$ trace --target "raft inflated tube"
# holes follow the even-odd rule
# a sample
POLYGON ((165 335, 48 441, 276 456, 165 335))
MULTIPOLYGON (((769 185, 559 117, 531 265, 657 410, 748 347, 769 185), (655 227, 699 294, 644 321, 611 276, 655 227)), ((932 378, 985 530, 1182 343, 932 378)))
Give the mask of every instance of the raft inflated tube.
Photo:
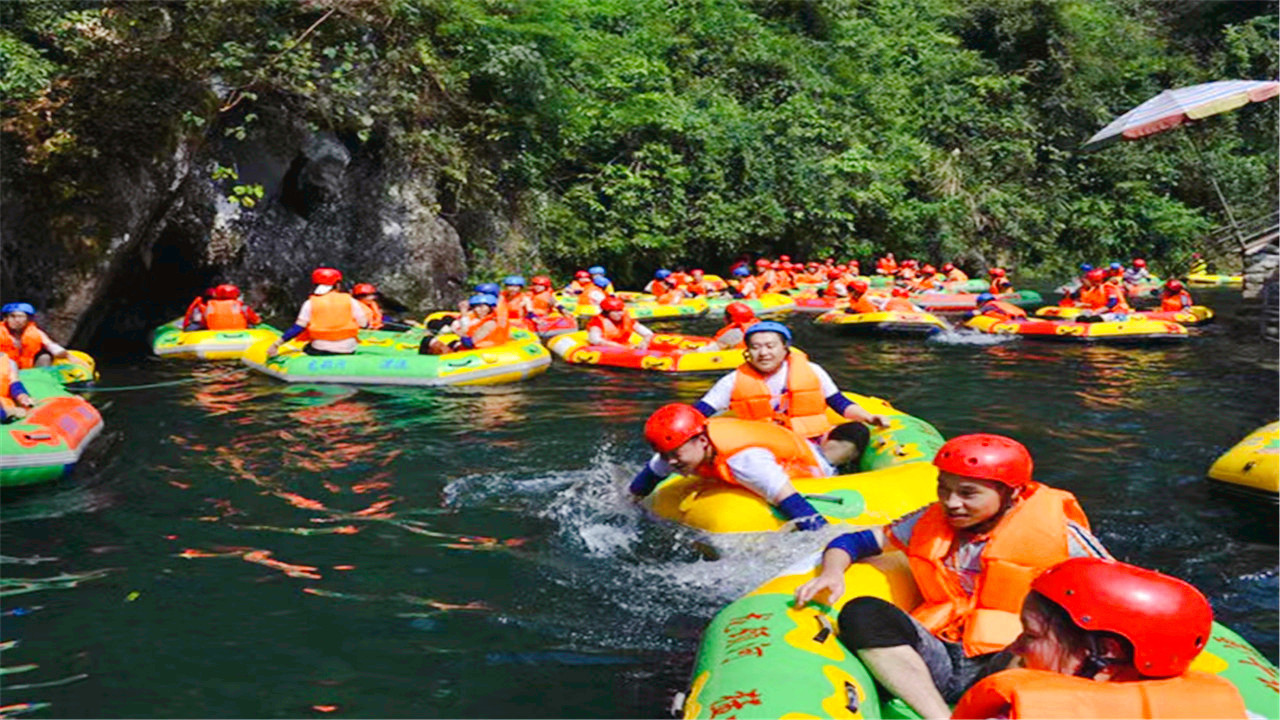
MULTIPOLYGON (((424 336, 421 331, 398 333, 375 331, 360 331, 361 342, 354 354, 315 356, 305 354, 301 343, 293 341, 282 346, 278 356, 266 358, 267 341, 245 351, 243 362, 253 369, 287 382, 408 385, 425 386, 448 385, 484 385, 514 382, 545 372, 551 361, 551 356, 533 333, 523 329, 511 329, 509 342, 497 346, 437 355, 418 355, 419 343, 424 336)), ((457 335, 443 334, 436 336, 445 343, 456 339, 457 335)))
MULTIPOLYGON (((685 298, 678 303, 670 304, 660 304, 650 298, 654 296, 638 293, 622 292, 617 294, 626 304, 627 311, 633 319, 639 320, 676 319, 689 319, 703 316, 708 313, 709 308, 707 299, 700 297, 685 298)), ((579 304, 575 295, 556 295, 557 299, 566 310, 577 317, 590 317, 600 314, 599 306, 588 304, 579 304)))
MULTIPOLYGON (((683 718, 723 719, 733 715, 739 718, 919 718, 907 704, 879 689, 857 655, 839 641, 836 622, 839 609, 856 596, 878 597, 908 611, 921 601, 904 554, 891 552, 851 564, 844 576, 845 594, 836 599, 820 596, 826 604, 812 602, 798 610, 794 603, 795 588, 817 576, 821 554, 811 555, 722 609, 706 627, 682 707, 683 718)), ((1234 632, 1215 622, 1205 648, 1190 665, 1191 670, 1219 675, 1235 685, 1253 717, 1277 718, 1276 667, 1234 632)))
MULTIPOLYGON (((588 345, 587 330, 559 335, 547 341, 547 345, 557 356, 569 363, 666 372, 721 372, 734 369, 746 361, 742 349, 734 349, 704 352, 696 351, 712 342, 712 338, 670 334, 656 334, 645 351, 635 347, 628 348, 600 345, 588 345)), ((644 340, 639 334, 633 333, 630 341, 636 346, 644 340)))
MULTIPOLYGON (((962 311, 976 309, 978 293, 973 293, 924 292, 911 294, 910 299, 912 303, 928 311, 962 311)), ((1031 290, 1021 290, 1016 292, 999 294, 996 299, 1008 302, 1019 307, 1030 308, 1044 305, 1042 296, 1038 292, 1031 290)))
MULTIPOLYGON (((792 481, 798 491, 811 497, 813 506, 832 523, 862 525, 888 522, 936 499, 936 468, 929 462, 944 441, 929 423, 899 411, 882 399, 845 393, 847 397, 869 412, 888 416, 890 423, 886 428, 870 428, 870 440, 858 462, 861 472, 828 478, 797 479, 792 481), (812 496, 832 496, 840 498, 841 502, 830 502, 812 496)), ((692 527, 716 533, 767 532, 782 529, 789 522, 779 511, 754 492, 743 487, 705 478, 674 475, 663 480, 645 502, 659 516, 692 527)), ((828 409, 828 417, 833 423, 847 422, 828 409)))
POLYGON ((1015 335, 1034 339, 1089 343, 1094 342, 1108 342, 1112 343, 1184 340, 1189 336, 1186 327, 1178 323, 1143 319, 1130 319, 1121 321, 1081 322, 1061 320, 1033 319, 1009 321, 982 315, 966 320, 964 326, 986 333, 1000 335, 1015 335))
POLYGON ((215 330, 183 331, 181 327, 182 319, 179 318, 156 329, 152 335, 152 350, 155 355, 167 358, 217 360, 241 358, 249 347, 265 341, 270 342, 279 338, 281 333, 273 327, 263 324, 245 330, 215 330))
POLYGON ((870 313, 850 313, 844 310, 834 310, 814 318, 814 323, 838 327, 845 331, 872 334, 930 334, 949 329, 950 325, 934 315, 926 312, 914 312, 882 311, 870 313))
POLYGON ((1184 280, 1186 284, 1193 287, 1243 287, 1243 275, 1220 275, 1204 273, 1189 273, 1184 280))
POLYGON ((76 350, 68 350, 68 357, 55 359, 51 365, 60 383, 65 386, 83 386, 93 384, 100 378, 96 368, 96 361, 89 354, 76 350))
POLYGON ((751 309, 757 316, 790 311, 796 308, 794 298, 780 293, 764 293, 758 298, 751 299, 713 298, 708 300, 709 308, 709 314, 713 316, 723 316, 726 306, 734 302, 742 303, 751 309))
POLYGON ((61 385, 57 371, 51 367, 20 371, 19 378, 36 404, 25 418, 0 426, 0 487, 28 485, 54 480, 70 472, 81 456, 83 451, 100 432, 103 426, 101 415, 90 403, 65 391, 61 385))
MULTIPOLYGON (((1210 308, 1199 305, 1187 307, 1180 311, 1142 310, 1128 313, 1128 317, 1134 318, 1178 323, 1184 325, 1192 326, 1208 323, 1214 318, 1214 313, 1210 308)), ((1036 309, 1035 316, 1059 319, 1075 319, 1082 315, 1092 314, 1091 310, 1078 307, 1047 306, 1036 309)))
POLYGON ((1269 496, 1274 501, 1280 491, 1280 422, 1273 422, 1254 431, 1217 459, 1208 470, 1208 478, 1229 485, 1233 488, 1269 496))

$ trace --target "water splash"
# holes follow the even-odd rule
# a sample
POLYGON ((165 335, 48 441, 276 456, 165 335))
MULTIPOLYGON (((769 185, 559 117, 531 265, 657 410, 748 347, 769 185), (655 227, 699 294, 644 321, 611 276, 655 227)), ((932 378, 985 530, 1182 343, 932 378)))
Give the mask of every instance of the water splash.
POLYGON ((927 342, 945 345, 980 346, 998 345, 1013 342, 1019 339, 1016 335, 1004 335, 983 333, 967 329, 966 328, 944 330, 934 333, 928 337, 927 342))

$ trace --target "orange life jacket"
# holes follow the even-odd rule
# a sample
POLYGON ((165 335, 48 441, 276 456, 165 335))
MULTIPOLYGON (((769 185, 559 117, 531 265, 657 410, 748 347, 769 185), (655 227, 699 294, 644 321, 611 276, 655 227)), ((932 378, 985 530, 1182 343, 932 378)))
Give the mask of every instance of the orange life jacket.
POLYGON ((530 304, 533 314, 540 316, 546 316, 553 313, 557 305, 557 303, 554 295, 549 289, 532 295, 530 300, 530 304))
POLYGON ((383 327, 383 315, 379 303, 374 299, 368 300, 357 298, 370 314, 369 329, 377 330, 383 327))
POLYGON ((241 330, 249 327, 245 316, 243 303, 236 299, 214 299, 206 302, 204 312, 204 323, 206 328, 210 330, 241 330))
POLYGON ((705 295, 710 289, 705 281, 700 280, 696 281, 691 278, 688 282, 684 284, 683 289, 688 293, 692 295, 705 295))
POLYGON ((877 272, 881 274, 891 275, 896 273, 898 268, 896 261, 886 258, 881 258, 876 262, 877 272))
POLYGON ((625 344, 630 344, 630 340, 636 321, 624 310, 622 322, 616 324, 604 313, 592 317, 587 324, 588 331, 594 327, 600 329, 604 340, 625 344))
POLYGON ((726 334, 735 329, 741 331, 744 339, 740 339, 738 343, 732 347, 739 348, 745 348, 745 335, 746 329, 759 321, 754 319, 745 323, 734 322, 723 327, 715 333, 713 339, 718 341, 726 334))
POLYGON ((979 311, 983 314, 1000 319, 1004 319, 1027 318, 1027 313, 1021 308, 1006 301, 994 300, 983 304, 979 311))
POLYGON ((1076 307, 1077 303, 1074 294, 1070 291, 1065 291, 1058 304, 1059 307, 1076 307))
POLYGON ((6 415, 11 414, 13 410, 17 407, 16 403, 10 398, 10 391, 12 384, 19 379, 13 371, 13 366, 7 359, 0 357, 0 406, 6 415))
POLYGON ((1094 309, 1106 309, 1108 296, 1106 291, 1100 284, 1095 286, 1087 287, 1082 286, 1078 293, 1078 300, 1085 306, 1094 309))
POLYGON ((593 285, 592 287, 587 289, 580 298, 579 302, 585 304, 598 306, 608 295, 604 290, 593 285))
POLYGON ((758 299, 760 295, 760 284, 756 277, 749 277, 743 279, 739 284, 737 289, 740 295, 745 299, 758 299))
POLYGON ((566 293, 575 294, 580 294, 591 288, 596 287, 591 281, 581 282, 575 279, 566 286, 564 290, 566 293))
POLYGON ((899 297, 890 297, 884 308, 885 311, 906 312, 917 312, 916 308, 912 304, 908 299, 899 297))
POLYGON ((35 358, 43 348, 43 341, 39 330, 34 322, 29 322, 16 342, 6 323, 0 322, 0 351, 16 362, 21 369, 28 369, 33 367, 35 358))
POLYGON ((644 288, 644 292, 656 296, 660 296, 668 292, 670 287, 667 283, 661 280, 655 279, 648 282, 644 288))
POLYGON ((916 273, 914 269, 910 267, 904 267, 899 269, 898 274, 901 279, 910 281, 915 279, 916 273))
POLYGON ((1007 293, 1011 291, 1012 285, 1010 281, 1004 277, 996 277, 991 280, 989 288, 989 292, 996 295, 1007 293))
POLYGON ((782 412, 774 410, 771 394, 762 375, 747 362, 736 369, 736 379, 731 393, 730 408, 739 418, 754 420, 771 420, 789 428, 806 439, 825 435, 833 426, 827 418, 827 406, 816 374, 812 369, 805 353, 791 347, 788 359, 788 372, 785 393, 781 401, 782 412))
POLYGON ((1114 311, 1131 310, 1127 301, 1127 293, 1122 285, 1109 282, 1105 282, 1102 286, 1104 294, 1108 299, 1114 298, 1118 301, 1113 309, 1114 311))
POLYGON ((988 676, 969 689, 954 708, 952 718, 978 719, 995 717, 1053 719, 1080 718, 1097 719, 1146 718, 1162 719, 1203 718, 1247 718, 1245 705, 1237 688, 1221 676, 1192 671, 1173 678, 1104 682, 1039 670, 1011 669, 988 676))
POLYGON ((1163 311, 1176 312, 1181 311, 1192 304, 1192 299, 1189 293, 1184 290, 1180 290, 1177 294, 1171 295, 1162 295, 1160 309, 1163 311))
POLYGON ((855 299, 851 300, 849 305, 848 312, 858 314, 862 314, 879 312, 879 310, 864 294, 855 299))
POLYGON ((312 339, 328 341, 338 341, 358 337, 359 325, 351 307, 352 297, 348 294, 334 290, 321 295, 310 296, 311 308, 311 319, 307 329, 312 339))
POLYGON ((932 289, 936 287, 935 276, 933 275, 922 275, 915 285, 915 290, 920 291, 932 289))
POLYGON ((499 296, 500 305, 504 306, 505 312, 500 315, 507 325, 513 322, 519 323, 523 323, 526 313, 532 308, 532 303, 530 295, 524 292, 519 292, 513 298, 503 294, 499 296))
POLYGON ((682 288, 691 282, 691 276, 682 272, 673 272, 668 279, 670 283, 673 287, 682 288))
POLYGON ((183 317, 182 324, 183 330, 192 323, 193 316, 198 309, 203 315, 205 300, 203 296, 197 296, 189 305, 183 317))
POLYGON ((793 431, 770 422, 732 418, 713 417, 707 421, 706 430, 711 444, 715 451, 712 459, 697 468, 698 475, 738 485, 727 462, 729 457, 745 449, 759 447, 767 449, 772 452, 779 464, 790 478, 814 477, 820 475, 820 466, 811 444, 793 431))
POLYGON ((836 279, 828 282, 822 293, 823 297, 834 299, 835 298, 848 296, 847 285, 840 279, 836 279))
POLYGON ((947 273, 947 282, 965 282, 969 280, 969 276, 961 270, 956 267, 947 273))
POLYGON ((971 595, 965 592, 956 574, 944 565, 944 559, 951 553, 957 534, 947 521, 941 503, 933 503, 914 525, 909 544, 905 548, 894 538, 892 543, 907 553, 913 576, 924 600, 911 614, 940 639, 962 643, 967 657, 1002 650, 1021 634, 1020 608, 1033 580, 1044 570, 1069 558, 1067 522, 1072 521, 1087 529, 1089 523, 1073 494, 1034 483, 1023 488, 1023 496, 1010 508, 991 531, 981 556, 982 571, 971 595))
POLYGON ((677 304, 684 299, 684 295, 683 291, 677 289, 673 289, 658 296, 655 299, 656 304, 669 305, 677 304))
POLYGON ((472 321, 465 333, 466 336, 472 338, 475 348, 482 348, 491 347, 508 342, 509 338, 509 325, 501 318, 496 308, 482 319, 472 315, 472 321), (492 330, 482 338, 478 338, 481 329, 492 326, 492 330))

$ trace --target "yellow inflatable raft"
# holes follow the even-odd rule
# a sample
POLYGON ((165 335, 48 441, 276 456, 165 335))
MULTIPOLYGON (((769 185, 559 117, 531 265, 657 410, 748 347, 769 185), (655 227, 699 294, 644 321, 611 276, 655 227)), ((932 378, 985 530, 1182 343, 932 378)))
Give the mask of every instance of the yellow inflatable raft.
POLYGON ((921 312, 882 311, 870 313, 850 313, 843 309, 836 309, 815 317, 814 323, 838 327, 849 332, 877 334, 910 334, 915 335, 930 334, 950 328, 947 323, 931 313, 921 312))
POLYGON ((182 318, 178 318, 156 329, 152 336, 152 348, 155 355, 166 358, 215 360, 240 359, 249 347, 259 343, 273 341, 280 337, 280 332, 271 326, 263 324, 244 330, 217 330, 185 331, 181 329, 182 318))
MULTIPOLYGON (((653 300, 653 296, 641 293, 622 292, 617 295, 626 302, 627 310, 631 317, 636 320, 685 319, 700 317, 706 315, 709 308, 707 299, 700 297, 687 298, 675 304, 660 304, 653 300)), ((557 300, 565 309, 576 317, 591 317, 599 314, 600 310, 598 306, 589 304, 579 304, 577 296, 569 295, 556 295, 557 300)))
MULTIPOLYGON (((559 335, 547 341, 547 345, 557 356, 570 363, 666 372, 721 372, 734 369, 746 361, 742 349, 734 349, 709 352, 698 352, 698 348, 708 345, 712 338, 671 334, 655 334, 646 350, 641 350, 637 347, 593 346, 587 343, 587 330, 559 335)), ((633 333, 630 342, 638 346, 643 340, 639 334, 633 333)))
POLYGON ((978 315, 966 321, 965 326, 990 334, 1016 335, 1036 339, 1075 342, 1104 342, 1115 343, 1184 340, 1188 337, 1188 329, 1177 323, 1136 318, 1121 321, 1081 322, 1037 318, 1013 320, 1003 320, 985 315, 978 315))
POLYGON ((96 368, 96 361, 91 356, 84 352, 76 350, 68 350, 68 357, 54 360, 51 367, 56 371, 59 382, 64 386, 87 385, 95 382, 100 378, 96 368))
MULTIPOLYGON (((1128 317, 1152 320, 1176 322, 1183 325, 1200 325, 1211 321, 1214 317, 1214 313, 1210 308, 1196 305, 1188 307, 1180 311, 1142 310, 1130 313, 1128 317)), ((1054 305, 1039 308, 1034 314, 1039 317, 1062 319, 1075 319, 1082 315, 1092 314, 1089 309, 1077 307, 1065 307, 1054 305)))
POLYGON ((1231 287, 1238 288, 1243 286, 1243 276, 1239 275, 1220 275, 1204 273, 1189 273, 1186 277, 1186 284, 1193 287, 1231 287))
POLYGON ((1207 473, 1210 478, 1244 491, 1269 495, 1274 501, 1280 493, 1280 420, 1259 428, 1239 442, 1214 462, 1207 473))

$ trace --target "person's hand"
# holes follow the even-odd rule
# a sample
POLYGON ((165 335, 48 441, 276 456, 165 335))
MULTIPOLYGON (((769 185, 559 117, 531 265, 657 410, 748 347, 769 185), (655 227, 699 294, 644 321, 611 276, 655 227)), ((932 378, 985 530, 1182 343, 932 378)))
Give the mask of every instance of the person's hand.
POLYGON ((35 406, 35 402, 31 396, 27 393, 23 393, 14 398, 14 399, 18 406, 25 408, 31 408, 35 406))
POLYGON ((867 423, 876 427, 887 428, 892 421, 888 416, 881 414, 871 414, 868 419, 867 423))
POLYGON ((831 604, 837 601, 844 593, 844 582, 842 573, 828 573, 824 571, 817 576, 798 587, 795 592, 795 605, 796 609, 802 608, 822 592, 827 592, 827 603, 831 604))
POLYGON ((280 344, 279 341, 274 341, 267 347, 266 352, 266 357, 270 358, 275 357, 278 353, 279 348, 280 344))

